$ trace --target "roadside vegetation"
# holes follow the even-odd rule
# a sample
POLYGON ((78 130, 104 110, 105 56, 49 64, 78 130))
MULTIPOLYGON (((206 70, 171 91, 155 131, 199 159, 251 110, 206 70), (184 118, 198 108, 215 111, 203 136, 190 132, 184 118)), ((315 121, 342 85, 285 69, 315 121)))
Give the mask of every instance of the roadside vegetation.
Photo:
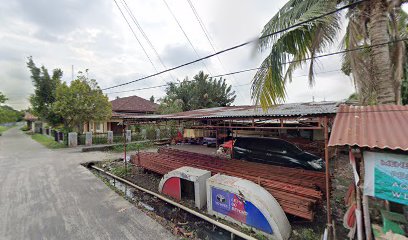
POLYGON ((308 64, 309 70, 309 83, 312 87, 315 83, 315 70, 318 65, 316 59, 309 60, 325 52, 337 42, 339 34, 343 33, 340 47, 349 51, 343 55, 342 68, 343 73, 352 77, 359 96, 358 100, 362 105, 383 104, 401 104, 401 95, 406 94, 407 86, 403 80, 407 78, 406 41, 401 41, 407 36, 407 13, 402 10, 401 5, 406 1, 390 1, 376 0, 364 1, 356 7, 349 8, 344 16, 337 14, 331 14, 309 23, 291 29, 287 31, 281 31, 293 25, 334 10, 351 2, 343 0, 333 1, 319 0, 297 1, 290 0, 265 24, 257 49, 264 53, 269 53, 259 68, 253 79, 251 89, 252 99, 261 104, 264 109, 286 100, 286 87, 292 80, 292 73, 308 64), (341 27, 345 17, 348 21, 345 30, 341 27), (293 61, 288 63, 288 59, 293 61))
POLYGON ((25 132, 30 130, 28 126, 26 125, 25 125, 19 129, 24 132, 25 132))
MULTIPOLYGON (((149 141, 144 142, 130 143, 126 145, 126 150, 129 151, 135 151, 142 150, 146 149, 151 148, 153 147, 153 143, 149 141)), ((124 145, 122 144, 118 145, 117 145, 111 150, 114 152, 123 152, 124 148, 124 145)))
POLYGON ((55 149, 64 148, 67 146, 65 144, 54 141, 55 140, 47 136, 40 134, 35 134, 31 136, 33 140, 34 140, 40 143, 46 147, 51 149, 55 149))
POLYGON ((79 71, 77 77, 68 84, 62 81, 63 73, 61 69, 54 69, 51 75, 44 66, 38 67, 30 56, 28 59, 27 66, 31 73, 31 77, 34 87, 34 93, 30 98, 31 105, 33 114, 43 121, 47 122, 52 128, 61 127, 66 132, 75 130, 81 132, 83 123, 90 121, 105 121, 109 119, 111 115, 111 105, 107 96, 103 94, 95 79, 88 79, 88 69, 84 72, 79 71))
MULTIPOLYGON (((0 123, 10 123, 14 122, 21 121, 23 117, 23 112, 21 111, 16 110, 9 106, 5 105, 8 99, 1 91, 0 94, 0 123)), ((1 134, 1 130, 0 132, 1 134)))
POLYGON ((11 128, 12 127, 0 126, 0 135, 1 137, 2 133, 11 128))

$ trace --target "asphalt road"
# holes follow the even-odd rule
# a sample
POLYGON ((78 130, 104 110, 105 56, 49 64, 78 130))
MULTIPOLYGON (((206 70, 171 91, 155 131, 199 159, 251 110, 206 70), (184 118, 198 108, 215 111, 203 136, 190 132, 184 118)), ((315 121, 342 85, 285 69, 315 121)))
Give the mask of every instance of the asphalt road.
POLYGON ((151 239, 158 240, 175 238, 172 234, 151 218, 114 192, 79 163, 95 160, 101 160, 110 156, 105 153, 82 153, 77 150, 68 149, 60 150, 49 150, 33 140, 16 128, 12 128, 0 137, 0 239, 124 239, 151 239))

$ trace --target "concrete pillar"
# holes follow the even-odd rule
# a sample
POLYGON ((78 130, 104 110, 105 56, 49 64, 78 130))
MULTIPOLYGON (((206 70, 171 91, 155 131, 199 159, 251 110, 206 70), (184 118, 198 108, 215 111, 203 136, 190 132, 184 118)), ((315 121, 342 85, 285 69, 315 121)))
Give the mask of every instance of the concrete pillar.
POLYGON ((87 146, 91 146, 92 144, 92 132, 86 132, 85 135, 85 145, 87 146))
POLYGON ((107 131, 107 143, 109 144, 113 144, 113 131, 107 131))
POLYGON ((35 131, 33 132, 38 133, 42 134, 42 133, 41 129, 43 125, 42 122, 37 121, 36 123, 35 121, 35 131))
POLYGON ((71 132, 69 133, 68 134, 68 146, 71 147, 76 147, 78 144, 78 140, 77 133, 75 132, 71 132))
POLYGON ((52 137, 53 137, 52 132, 52 128, 49 128, 48 133, 49 136, 52 137))
POLYGON ((125 134, 126 142, 131 142, 131 130, 126 130, 125 134))
POLYGON ((31 132, 35 132, 36 125, 34 120, 32 123, 31 121, 31 130, 30 128, 31 132))
POLYGON ((146 129, 141 129, 141 136, 143 140, 146 140, 147 136, 147 132, 146 129))
POLYGON ((160 129, 156 129, 156 139, 159 140, 160 138, 160 129))

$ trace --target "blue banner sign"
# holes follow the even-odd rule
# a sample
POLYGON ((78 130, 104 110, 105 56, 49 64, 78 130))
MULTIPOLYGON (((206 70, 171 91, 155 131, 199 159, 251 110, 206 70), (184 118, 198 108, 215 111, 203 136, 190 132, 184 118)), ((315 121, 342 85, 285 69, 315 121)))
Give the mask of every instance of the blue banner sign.
POLYGON ((235 220, 270 234, 274 234, 272 228, 267 220, 260 210, 249 201, 247 201, 242 197, 230 192, 213 187, 212 188, 212 210, 224 215, 230 217, 235 220))

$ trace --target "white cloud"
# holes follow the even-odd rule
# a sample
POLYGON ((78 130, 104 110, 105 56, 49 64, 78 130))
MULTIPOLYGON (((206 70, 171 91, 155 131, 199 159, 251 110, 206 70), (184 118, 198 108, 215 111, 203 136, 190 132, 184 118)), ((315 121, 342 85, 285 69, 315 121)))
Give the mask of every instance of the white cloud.
MULTIPOLYGON (((61 68, 64 72, 63 81, 71 81, 72 64, 76 71, 90 68, 90 77, 97 79, 101 87, 107 87, 135 79, 156 72, 153 68, 122 17, 113 0, 87 1, 74 0, 46 1, 17 0, 10 2, 4 1, 0 3, 0 69, 0 90, 11 98, 9 104, 20 109, 28 106, 27 98, 33 90, 26 65, 26 57, 32 56, 37 65, 45 65, 48 69, 61 68)), ((214 0, 202 1, 192 0, 218 50, 255 38, 269 19, 286 1, 282 0, 277 1, 261 0, 254 1, 246 0, 239 1, 229 0, 218 1, 214 0)), ((137 0, 127 2, 166 66, 171 67, 196 58, 196 55, 165 6, 162 0, 147 1, 137 0)), ((296 78, 288 87, 288 101, 310 101, 313 95, 318 100, 338 100, 346 97, 354 90, 350 80, 339 72, 317 75, 315 88, 309 88, 306 77, 296 78)), ((205 64, 213 75, 245 69, 259 66, 264 56, 260 54, 254 54, 254 46, 249 46, 219 55, 222 65, 217 58, 206 60, 205 64)), ((166 0, 197 50, 201 57, 213 52, 186 0, 166 0)), ((161 76, 109 90, 111 92, 154 86, 193 75, 204 67, 199 63, 161 76)), ((110 94, 110 98, 135 94, 148 99, 152 94, 157 99, 163 96, 165 88, 160 88, 117 94, 110 94)), ((250 84, 234 88, 238 95, 235 104, 250 104, 250 84)), ((235 86, 250 82, 254 72, 249 72, 226 77, 227 81, 235 86)), ((136 33, 158 70, 163 70, 163 67, 138 30, 134 27, 136 33)), ((316 72, 331 70, 340 68, 340 59, 331 57, 331 60, 321 60, 321 68, 316 72)), ((302 75, 305 71, 300 69, 295 75, 302 75)), ((120 5, 122 0, 117 0, 120 5)))

